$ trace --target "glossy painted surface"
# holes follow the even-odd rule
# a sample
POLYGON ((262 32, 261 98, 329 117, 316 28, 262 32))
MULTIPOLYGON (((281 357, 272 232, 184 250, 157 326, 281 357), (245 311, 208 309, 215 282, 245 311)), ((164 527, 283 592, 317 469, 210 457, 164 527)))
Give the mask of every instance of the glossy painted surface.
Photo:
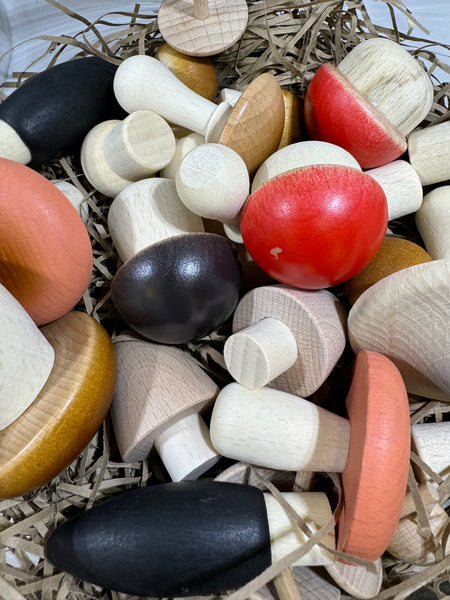
POLYGON ((406 138, 388 120, 378 109, 367 100, 330 64, 323 64, 316 72, 308 87, 304 104, 304 115, 306 128, 311 138, 328 142, 338 145, 350 152, 363 168, 373 168, 392 162, 406 151, 406 138))
POLYGON ((240 289, 240 269, 232 244, 225 238, 215 234, 193 233, 176 236, 156 243, 141 251, 120 268, 112 281, 112 299, 120 315, 135 331, 152 340, 168 344, 187 343, 208 334, 224 322, 232 313, 238 302, 240 289))
POLYGON ((76 458, 89 442, 99 427, 109 408, 114 390, 116 374, 116 361, 112 342, 105 329, 86 313, 71 312, 41 329, 55 351, 55 364, 46 385, 31 406, 15 421, 0 433, 0 498, 8 498, 22 495, 50 481, 76 458))
POLYGON ((377 252, 383 240, 387 225, 387 205, 384 191, 371 177, 353 168, 337 165, 319 165, 298 169, 278 176, 257 189, 246 202, 241 213, 241 231, 245 245, 255 262, 267 273, 280 282, 296 287, 311 289, 330 287, 348 279, 364 268, 377 252))
POLYGON ((66 314, 80 300, 88 285, 92 273, 93 257, 90 239, 81 217, 64 194, 40 174, 28 167, 7 159, 0 158, 0 281, 19 301, 38 325, 43 325, 66 314))

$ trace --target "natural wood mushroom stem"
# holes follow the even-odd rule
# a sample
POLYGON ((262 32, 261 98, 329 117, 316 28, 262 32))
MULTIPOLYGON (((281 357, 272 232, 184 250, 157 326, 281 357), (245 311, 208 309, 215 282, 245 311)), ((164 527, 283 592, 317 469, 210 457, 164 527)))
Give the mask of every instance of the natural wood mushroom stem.
POLYGON ((447 185, 436 188, 427 194, 424 198, 422 205, 416 213, 415 222, 426 248, 428 252, 434 260, 450 258, 450 186, 447 185))
POLYGON ((415 169, 419 176, 423 186, 439 183, 450 179, 450 162, 447 160, 450 153, 450 121, 446 121, 426 128, 414 130, 408 137, 408 151, 411 164, 415 169))

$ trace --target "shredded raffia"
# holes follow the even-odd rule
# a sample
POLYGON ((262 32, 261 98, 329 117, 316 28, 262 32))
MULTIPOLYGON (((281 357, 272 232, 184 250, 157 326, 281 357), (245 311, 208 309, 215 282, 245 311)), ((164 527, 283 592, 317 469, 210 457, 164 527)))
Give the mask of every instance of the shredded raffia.
MULTIPOLYGON (((376 36, 388 37, 400 43, 420 61, 432 78, 435 93, 433 106, 423 126, 450 119, 450 82, 440 82, 435 74, 436 67, 450 74, 450 65, 441 57, 450 52, 450 46, 427 39, 427 32, 400 0, 380 0, 390 17, 391 28, 372 23, 366 7, 374 0, 318 0, 303 1, 249 0, 249 21, 247 29, 240 41, 214 59, 220 86, 242 89, 260 73, 269 71, 284 86, 303 99, 309 81, 318 67, 325 62, 337 64, 359 41, 376 36), (407 21, 407 32, 401 31, 397 21, 407 21)), ((82 454, 54 480, 24 497, 0 501, 0 600, 131 600, 136 597, 108 591, 55 570, 44 556, 45 540, 59 523, 87 508, 127 490, 166 480, 157 456, 134 464, 120 462, 109 418, 82 454)), ((0 100, 5 97, 5 92, 20 85, 42 67, 35 68, 44 61, 47 68, 66 59, 68 49, 76 49, 76 56, 97 55, 115 64, 136 53, 153 55, 163 41, 158 30, 156 13, 145 14, 138 3, 132 10, 104 14, 92 22, 55 0, 45 0, 81 25, 79 33, 73 37, 63 35, 38 37, 47 46, 41 56, 0 85, 0 100)), ((111 201, 93 189, 82 173, 78 156, 66 156, 42 166, 41 172, 50 179, 64 179, 73 183, 84 195, 82 210, 89 214, 87 227, 92 241, 94 264, 92 280, 77 308, 90 314, 104 326, 113 338, 126 339, 127 332, 111 301, 110 284, 120 262, 108 231, 107 214, 111 201)), ((424 586, 437 598, 448 598, 449 588, 450 557, 437 552, 435 564, 424 568, 406 564, 388 555, 383 557, 384 576, 383 589, 375 600, 402 599, 424 586)), ((183 346, 222 386, 230 380, 224 364, 222 351, 230 323, 226 324, 202 340, 183 346)), ((225 596, 231 600, 263 597, 258 591, 308 549, 307 548, 288 556, 281 564, 274 565, 240 590, 225 596)), ((411 397, 411 423, 447 420, 449 416, 449 404, 411 397)), ((332 394, 335 382, 345 383, 351 358, 345 353, 338 366, 313 399, 325 404, 332 394)), ((423 536, 431 537, 431 525, 411 471, 409 485, 416 505, 418 526, 423 536)), ((440 503, 447 506, 450 495, 450 480, 444 480, 412 453, 410 465, 419 464, 437 485, 440 503)), ((296 514, 290 514, 293 524, 311 537, 307 547, 319 542, 333 526, 341 508, 339 503, 331 523, 313 534, 296 514)), ((418 235, 410 218, 403 218, 392 225, 396 232, 417 241, 418 235)), ((255 471, 254 480, 267 489, 292 513, 290 508, 270 482, 255 471)), ((447 532, 438 545, 442 551, 450 531, 447 526, 447 532)))

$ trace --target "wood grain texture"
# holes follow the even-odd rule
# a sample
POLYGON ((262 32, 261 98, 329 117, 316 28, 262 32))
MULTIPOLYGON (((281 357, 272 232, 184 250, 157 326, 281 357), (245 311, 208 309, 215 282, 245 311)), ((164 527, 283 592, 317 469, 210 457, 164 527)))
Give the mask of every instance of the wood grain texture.
POLYGON ((430 111, 433 101, 433 87, 430 77, 417 59, 398 43, 386 38, 375 37, 357 44, 338 65, 339 70, 355 88, 383 113, 391 123, 401 131, 404 135, 408 135, 416 126, 420 124, 430 111))
POLYGON ((280 86, 274 76, 268 73, 264 73, 254 79, 245 90, 234 107, 218 140, 221 143, 235 150, 243 159, 247 166, 251 176, 264 161, 278 149, 284 126, 285 112, 283 96, 280 86))
POLYGON ((291 170, 307 166, 319 164, 333 164, 344 165, 358 169, 361 169, 355 158, 348 152, 342 148, 334 144, 315 140, 308 140, 290 144, 292 145, 279 149, 266 159, 262 165, 260 166, 253 179, 251 189, 252 193, 259 187, 271 179, 281 174, 291 170))
POLYGON ((369 600, 375 597, 379 592, 381 588, 383 577, 383 570, 381 558, 372 562, 371 568, 350 564, 346 564, 336 561, 331 565, 324 566, 328 573, 339 586, 354 597, 364 600, 369 600))
POLYGON ((404 383, 399 371, 391 361, 381 354, 363 350, 356 356, 350 389, 346 401, 347 410, 350 423, 350 439, 347 463, 342 478, 344 493, 344 507, 339 520, 337 545, 339 550, 373 561, 377 560, 387 548, 398 523, 405 495, 409 468, 410 444, 410 426, 408 397, 404 383))
POLYGON ((184 157, 193 149, 205 143, 205 139, 204 136, 194 132, 177 139, 175 148, 175 152, 170 163, 166 167, 161 170, 160 175, 161 177, 175 180, 179 166, 184 157))
POLYGON ((432 257, 436 260, 446 258, 450 258, 450 186, 441 186, 431 191, 425 195, 422 205, 419 209, 416 214, 415 222, 427 250, 432 257))
POLYGON ((388 207, 388 220, 390 221, 415 212, 420 208, 423 198, 423 191, 420 179, 414 168, 407 162, 403 160, 397 160, 388 164, 367 171, 381 186, 386 195, 388 207))
POLYGON ((105 329, 86 313, 71 312, 41 329, 43 333, 55 351, 55 363, 47 383, 30 407, 13 423, 0 433, 0 497, 6 498, 22 495, 48 482, 75 459, 89 442, 99 427, 110 406, 116 378, 116 364, 113 344, 105 329))
POLYGON ((384 240, 377 254, 367 266, 351 279, 344 284, 345 293, 351 304, 354 304, 359 297, 370 287, 384 278, 403 269, 408 268, 414 265, 432 261, 432 257, 420 246, 411 241, 399 237, 387 236, 384 240))
POLYGON ((336 364, 344 349, 346 341, 345 309, 336 296, 327 290, 307 291, 281 285, 260 286, 249 291, 240 301, 233 315, 233 332, 236 332, 267 317, 272 317, 282 322, 290 329, 297 341, 298 359, 290 369, 271 381, 270 387, 304 397, 310 395, 320 387, 336 364))
POLYGON ((231 148, 222 144, 208 143, 193 149, 184 157, 179 166, 176 176, 176 189, 181 200, 188 209, 199 216, 224 222, 229 222, 236 218, 249 194, 250 182, 247 166, 241 156, 231 148))
POLYGON ((125 461, 141 460, 147 456, 156 440, 165 430, 176 422, 191 414, 198 413, 211 406, 218 392, 218 387, 195 362, 190 355, 177 348, 140 341, 124 341, 115 343, 118 362, 118 378, 111 410, 114 428, 120 452, 125 461))
POLYGON ((423 129, 416 129, 408 136, 408 151, 411 164, 417 172, 419 176, 423 186, 443 182, 450 179, 450 165, 448 160, 448 156, 450 152, 450 122, 446 121, 423 129))
POLYGON ((0 285, 0 330, 3 338, 0 347, 0 431, 8 426, 24 412, 36 398, 46 382, 52 370, 55 358, 53 348, 21 305, 4 286, 0 285))
POLYGON ((300 99, 288 90, 282 89, 285 111, 285 115, 283 131, 281 139, 278 148, 282 148, 300 141, 302 136, 301 129, 301 125, 303 110, 303 105, 300 99))
POLYGON ((155 57, 164 64, 188 87, 196 93, 210 101, 214 101, 216 97, 218 88, 217 76, 214 65, 209 57, 199 57, 189 56, 178 51, 165 43, 158 48, 155 57))
POLYGON ((68 199, 77 211, 86 226, 89 219, 89 207, 86 201, 87 198, 83 192, 74 185, 68 181, 64 180, 50 180, 68 199))
POLYGON ((7 159, 0 159, 0 281, 17 299, 39 326, 63 316, 79 301, 86 289, 91 278, 93 261, 91 242, 85 227, 78 213, 61 191, 41 175, 28 167, 7 159))
MULTIPOLYGON (((412 437, 412 448, 427 465, 436 473, 444 479, 450 475, 450 422, 447 421, 432 423, 422 423, 413 425, 411 429, 412 437)), ((425 481, 430 478, 418 468, 417 470, 421 481, 425 481)))
POLYGON ((378 167, 393 161, 403 154, 407 147, 406 138, 386 117, 383 113, 361 94, 333 65, 326 63, 317 70, 307 89, 304 106, 305 125, 311 138, 326 141, 341 146, 351 153, 365 169, 378 167))
POLYGON ((248 390, 237 383, 230 383, 219 392, 213 409, 210 426, 211 440, 217 451, 224 456, 268 468, 284 470, 293 470, 342 472, 346 464, 350 431, 350 424, 347 420, 297 396, 266 387, 256 390, 248 390))
POLYGON ((96 189, 107 196, 114 197, 131 183, 150 176, 169 164, 175 152, 175 137, 168 123, 161 117, 152 111, 140 110, 131 114, 122 121, 106 121, 93 128, 84 139, 81 149, 81 162, 83 171, 90 182, 96 189))
POLYGON ((366 290, 355 303, 350 311, 348 321, 349 340, 355 353, 362 349, 372 350, 384 354, 396 364, 403 376, 408 392, 421 396, 450 401, 450 371, 448 367, 450 352, 450 339, 447 325, 450 319, 449 287, 450 283, 450 259, 442 259, 413 266, 389 275, 366 290))
POLYGON ((32 156, 29 149, 14 129, 6 122, 0 119, 0 139, 2 140, 0 148, 0 157, 7 158, 25 165, 31 162, 32 156))
POLYGON ((140 251, 152 244, 176 235, 184 233, 204 232, 203 220, 186 208, 181 201, 177 193, 174 180, 156 177, 146 179, 130 184, 116 196, 110 207, 108 214, 108 227, 116 249, 123 262, 127 261, 140 251))
POLYGON ((175 49, 188 55, 197 56, 209 56, 217 54, 230 47, 238 40, 246 29, 248 18, 248 9, 245 0, 208 0, 208 11, 203 10, 196 12, 196 1, 189 1, 179 2, 175 0, 163 0, 158 13, 158 26, 165 41, 175 49))

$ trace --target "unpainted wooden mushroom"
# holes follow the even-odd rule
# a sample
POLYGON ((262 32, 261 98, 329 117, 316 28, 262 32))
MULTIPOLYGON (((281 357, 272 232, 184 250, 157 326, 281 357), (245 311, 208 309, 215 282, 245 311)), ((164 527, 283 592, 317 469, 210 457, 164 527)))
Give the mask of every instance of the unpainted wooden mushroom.
POLYGON ((428 253, 436 260, 441 259, 450 258, 450 186, 441 186, 427 193, 421 206, 417 212, 415 219, 416 225, 423 240, 428 253))

